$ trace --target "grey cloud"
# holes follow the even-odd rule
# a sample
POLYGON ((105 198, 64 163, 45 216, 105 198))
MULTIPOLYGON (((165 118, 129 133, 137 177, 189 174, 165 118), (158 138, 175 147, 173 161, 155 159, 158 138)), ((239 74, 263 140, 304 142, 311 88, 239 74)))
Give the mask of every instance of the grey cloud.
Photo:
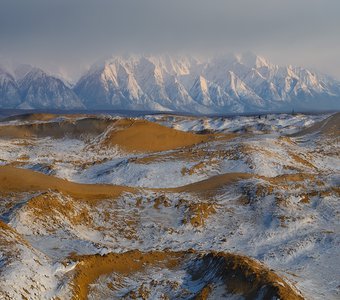
POLYGON ((340 48, 340 19, 338 15, 340 11, 340 1, 336 0, 179 0, 6 0, 0 0, 0 53, 6 57, 10 56, 16 60, 26 61, 51 67, 59 65, 73 73, 88 63, 117 51, 137 52, 142 51, 213 51, 217 50, 236 51, 250 50, 264 54, 278 63, 295 63, 313 67, 340 77, 340 66, 338 55, 340 48))

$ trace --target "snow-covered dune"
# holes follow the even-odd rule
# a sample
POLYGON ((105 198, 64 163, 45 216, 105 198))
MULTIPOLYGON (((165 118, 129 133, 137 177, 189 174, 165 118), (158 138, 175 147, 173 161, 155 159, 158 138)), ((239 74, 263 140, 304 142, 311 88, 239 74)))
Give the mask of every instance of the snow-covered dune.
POLYGON ((167 115, 147 115, 137 118, 109 116, 35 114, 8 118, 0 122, 0 296, 6 299, 49 299, 55 297, 62 299, 139 299, 265 299, 274 297, 282 299, 338 299, 340 291, 336 276, 340 271, 338 250, 340 242, 339 225, 340 144, 337 133, 339 126, 338 114, 331 115, 273 114, 257 116, 227 117, 190 117, 167 115))

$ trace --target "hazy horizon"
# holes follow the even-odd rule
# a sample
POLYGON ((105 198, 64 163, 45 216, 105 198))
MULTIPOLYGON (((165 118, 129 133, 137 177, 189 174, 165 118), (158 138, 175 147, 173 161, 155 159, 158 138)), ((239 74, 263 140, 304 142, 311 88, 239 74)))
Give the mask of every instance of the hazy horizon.
POLYGON ((201 0, 172 1, 160 0, 124 0, 107 1, 73 0, 69 1, 33 0, 22 2, 15 0, 0 0, 0 63, 5 64, 11 62, 28 63, 42 68, 52 73, 62 75, 73 82, 95 61, 118 52, 152 52, 156 53, 169 52, 201 53, 218 51, 227 53, 251 51, 264 57, 274 64, 300 66, 319 71, 340 79, 340 39, 340 20, 337 15, 340 10, 340 2, 335 0, 312 0, 284 1, 262 0, 252 1, 246 0, 232 1, 212 0, 208 2, 201 0))

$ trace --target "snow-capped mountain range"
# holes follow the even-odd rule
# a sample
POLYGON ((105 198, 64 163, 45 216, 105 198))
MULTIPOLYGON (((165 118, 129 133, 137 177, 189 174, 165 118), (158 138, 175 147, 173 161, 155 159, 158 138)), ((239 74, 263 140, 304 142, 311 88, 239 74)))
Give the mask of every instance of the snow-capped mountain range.
POLYGON ((24 65, 11 72, 0 68, 0 108, 10 108, 107 109, 154 110, 163 111, 177 111, 199 113, 234 113, 282 110, 315 110, 340 109, 340 82, 328 76, 299 67, 287 66, 280 66, 272 64, 262 57, 249 53, 244 54, 219 56, 205 59, 188 56, 179 56, 161 55, 157 56, 137 55, 116 56, 94 65, 79 80, 72 88, 62 80, 39 69, 24 65))

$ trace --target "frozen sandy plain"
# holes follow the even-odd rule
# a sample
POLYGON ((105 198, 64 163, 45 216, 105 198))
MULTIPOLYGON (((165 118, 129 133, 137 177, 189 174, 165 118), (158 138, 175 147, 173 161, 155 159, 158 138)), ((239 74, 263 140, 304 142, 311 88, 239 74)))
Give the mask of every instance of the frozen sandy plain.
POLYGON ((152 115, 130 119, 112 116, 58 115, 36 114, 3 119, 0 126, 0 298, 9 299, 275 299, 340 299, 340 202, 340 113, 331 115, 275 115, 228 117, 197 117, 166 115, 152 115))

